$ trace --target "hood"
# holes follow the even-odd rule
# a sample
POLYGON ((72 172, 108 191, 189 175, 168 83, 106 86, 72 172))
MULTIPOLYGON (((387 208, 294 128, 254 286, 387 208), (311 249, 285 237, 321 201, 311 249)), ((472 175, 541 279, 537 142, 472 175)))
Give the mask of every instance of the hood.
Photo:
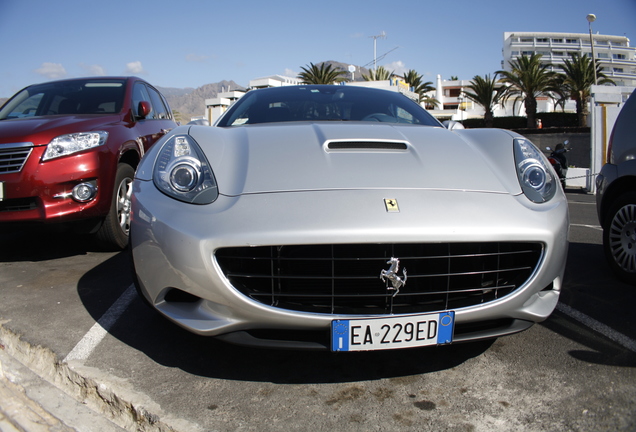
POLYGON ((190 134, 204 151, 212 167, 221 194, 231 196, 246 194, 317 190, 355 189, 403 189, 466 190, 495 193, 521 193, 514 169, 513 138, 510 133, 500 130, 479 131, 475 134, 468 130, 454 132, 443 128, 375 123, 280 123, 276 124, 245 126, 235 128, 191 127, 190 134))
POLYGON ((119 115, 111 115, 107 116, 97 115, 54 115, 56 116, 34 117, 4 120, 0 121, 0 144, 9 143, 30 142, 36 145, 46 145, 54 138, 61 135, 70 133, 95 130, 103 126, 119 121, 120 119, 119 115))

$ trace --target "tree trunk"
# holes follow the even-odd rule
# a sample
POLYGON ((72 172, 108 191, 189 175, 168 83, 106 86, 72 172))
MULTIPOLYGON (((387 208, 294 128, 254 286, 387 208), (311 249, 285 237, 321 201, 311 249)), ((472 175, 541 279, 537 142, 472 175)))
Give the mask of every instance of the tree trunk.
POLYGON ((492 128, 494 123, 494 117, 493 112, 489 109, 487 109, 484 115, 484 120, 486 129, 487 128, 492 128))
POLYGON ((537 102, 535 98, 527 96, 524 102, 527 118, 527 128, 536 128, 536 122, 537 102))
POLYGON ((587 126, 587 114, 588 116, 587 102, 577 97, 576 102, 576 107, 578 122, 579 127, 583 127, 587 126))

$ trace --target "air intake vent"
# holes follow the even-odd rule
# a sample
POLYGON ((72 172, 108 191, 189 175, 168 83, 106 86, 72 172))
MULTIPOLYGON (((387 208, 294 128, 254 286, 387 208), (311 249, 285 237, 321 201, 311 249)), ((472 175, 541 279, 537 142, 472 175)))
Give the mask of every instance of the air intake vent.
POLYGON ((353 150, 355 151, 378 150, 401 151, 405 151, 408 147, 405 142, 368 141, 337 141, 327 143, 327 149, 331 151, 349 151, 353 150))

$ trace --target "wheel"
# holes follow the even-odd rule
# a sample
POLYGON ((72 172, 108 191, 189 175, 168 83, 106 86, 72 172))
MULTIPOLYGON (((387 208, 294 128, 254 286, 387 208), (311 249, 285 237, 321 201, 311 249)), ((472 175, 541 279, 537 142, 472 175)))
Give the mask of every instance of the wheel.
POLYGON ((134 168, 127 164, 122 163, 118 165, 114 187, 115 187, 109 211, 96 235, 99 241, 110 249, 119 250, 123 249, 128 245, 130 226, 131 196, 132 190, 132 183, 134 175, 134 168))
POLYGON ((618 199, 611 205, 603 231, 603 245, 606 258, 612 270, 618 278, 625 282, 636 285, 636 192, 629 192, 618 197, 618 199))

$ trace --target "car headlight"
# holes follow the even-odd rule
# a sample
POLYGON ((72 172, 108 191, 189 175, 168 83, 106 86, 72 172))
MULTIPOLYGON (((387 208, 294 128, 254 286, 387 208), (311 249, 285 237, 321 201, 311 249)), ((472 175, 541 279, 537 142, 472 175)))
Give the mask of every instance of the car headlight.
POLYGON ((214 202, 218 196, 218 188, 208 161, 197 143, 189 135, 176 135, 169 138, 163 145, 157 156, 153 170, 153 178, 155 186, 168 196, 184 202, 196 204, 208 204, 214 202))
POLYGON ((93 132, 87 132, 73 133, 59 136, 53 139, 48 145, 42 159, 44 161, 68 155, 88 149, 103 145, 108 137, 108 133, 104 131, 97 131, 93 132))
POLYGON ((514 141, 514 150, 516 169, 520 184, 524 193, 528 199, 536 203, 548 202, 555 194, 557 190, 558 184, 551 170, 545 157, 529 140, 517 137, 514 141))

